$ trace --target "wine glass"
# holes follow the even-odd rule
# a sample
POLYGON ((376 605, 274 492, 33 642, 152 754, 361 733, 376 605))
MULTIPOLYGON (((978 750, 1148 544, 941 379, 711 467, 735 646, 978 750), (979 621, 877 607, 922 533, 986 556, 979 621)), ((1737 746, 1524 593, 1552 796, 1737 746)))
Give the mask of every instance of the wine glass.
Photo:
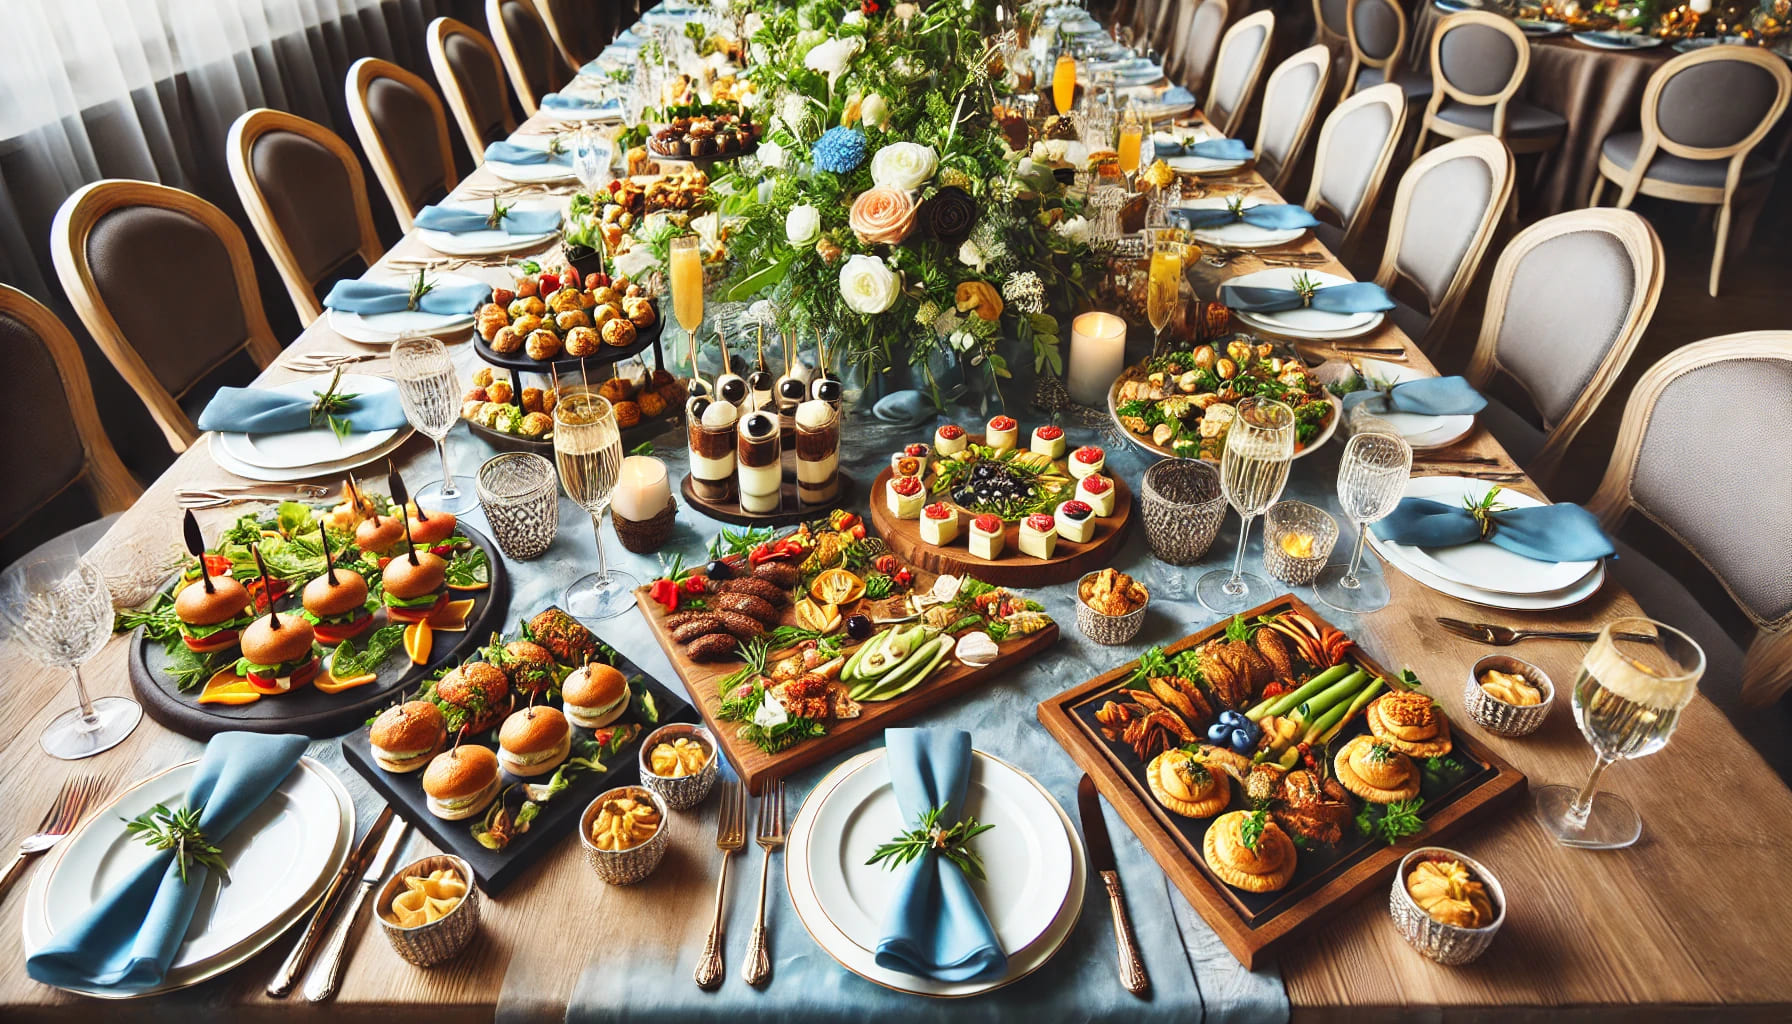
POLYGON ((572 169, 586 191, 594 194, 608 185, 612 177, 611 168, 614 152, 614 144, 593 126, 585 125, 573 131, 571 141, 572 169))
POLYGON ((1247 397, 1236 404, 1237 413, 1229 428, 1221 460, 1221 486, 1228 501, 1243 519, 1232 570, 1213 570, 1197 580, 1197 597, 1211 611, 1232 614, 1263 603, 1274 595, 1263 578, 1243 572, 1245 552, 1253 520, 1277 502, 1287 479, 1295 441, 1295 419, 1291 408, 1285 404, 1260 397, 1247 397))
POLYGON ((458 420, 460 394, 454 365, 442 340, 425 337, 406 337, 394 342, 391 349, 392 370, 406 418, 417 431, 434 441, 442 466, 442 480, 415 491, 414 500, 419 508, 437 509, 458 515, 474 507, 478 502, 472 478, 456 477, 451 471, 444 439, 458 420))
POLYGON ((142 709, 133 699, 117 696, 90 698, 80 668, 104 647, 113 630, 114 618, 110 594, 99 566, 82 556, 65 538, 48 544, 6 569, 0 580, 0 622, 9 636, 45 667, 70 669, 74 677, 77 707, 67 710, 48 723, 38 739, 49 755, 66 761, 85 758, 110 749, 130 735, 141 719, 142 709))
POLYGON ((1147 289, 1147 310, 1149 321, 1154 331, 1153 355, 1161 354, 1163 331, 1172 318, 1179 301, 1183 272, 1183 246, 1178 242, 1159 239, 1154 242, 1151 251, 1147 289))
POLYGON ((1571 699, 1575 719, 1595 751, 1596 761, 1584 786, 1554 785, 1537 788, 1535 810, 1539 820, 1562 845, 1599 849, 1621 848, 1633 844, 1641 834, 1641 818, 1633 807, 1614 794, 1597 792, 1597 783, 1608 766, 1619 760, 1645 756, 1664 748, 1675 728, 1679 712, 1692 700, 1706 663, 1700 646, 1682 631, 1651 619, 1631 616, 1606 623, 1585 655, 1574 685, 1571 699))
POLYGON ((1316 595, 1328 606, 1347 612, 1370 612, 1386 607, 1390 600, 1389 586, 1373 560, 1364 567, 1363 558, 1368 526, 1392 512, 1401 499, 1411 471, 1412 449, 1404 439, 1389 433, 1367 432, 1354 434, 1345 446, 1336 483, 1342 511, 1356 522, 1358 534, 1349 564, 1335 563, 1325 567, 1315 585, 1316 595))
POLYGON ((598 394, 581 388, 561 397, 554 410, 554 448, 562 485, 570 498, 591 514, 597 550, 598 571, 573 582, 563 594, 561 607, 576 618, 593 620, 610 618, 625 613, 634 606, 632 591, 638 582, 632 575, 607 568, 601 521, 609 506, 623 456, 620 432, 611 403, 598 394))

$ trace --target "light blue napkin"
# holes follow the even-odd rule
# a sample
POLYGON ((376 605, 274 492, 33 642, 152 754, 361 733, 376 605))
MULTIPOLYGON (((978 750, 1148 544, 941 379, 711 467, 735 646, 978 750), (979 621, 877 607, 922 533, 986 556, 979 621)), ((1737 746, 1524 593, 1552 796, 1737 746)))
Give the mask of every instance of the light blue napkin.
POLYGON ((1193 229, 1216 228, 1240 222, 1267 230, 1282 230, 1314 227, 1320 222, 1303 207, 1291 204, 1261 204, 1236 211, 1228 207, 1212 208, 1175 208, 1168 212, 1171 218, 1182 221, 1186 227, 1193 229))
POLYGON ((903 426, 914 426, 932 417, 936 410, 927 395, 916 389, 906 389, 893 392, 878 400, 871 411, 875 417, 885 422, 903 426))
MULTIPOLYGON (((1001 975, 1008 960, 967 878, 957 866, 930 849, 901 871, 907 871, 888 913, 883 936, 875 952, 875 963, 887 969, 950 983, 1001 975)), ((971 763, 971 737, 967 731, 940 729, 890 729, 886 731, 886 762, 905 827, 912 827, 923 813, 946 804, 945 822, 960 820, 971 763)))
MULTIPOLYGON (((410 285, 385 283, 363 280, 342 280, 335 283, 323 302, 326 308, 365 315, 406 311, 409 307, 410 285)), ((435 284, 421 299, 418 305, 420 311, 436 315, 455 316, 474 313, 489 299, 492 290, 490 286, 480 283, 435 284)), ((421 213, 418 218, 419 226, 424 226, 421 213)))
POLYGON ((1411 380, 1396 384, 1387 392, 1372 387, 1343 396, 1342 403, 1346 410, 1365 404, 1371 411, 1412 413, 1433 416, 1470 415, 1480 412, 1487 404, 1487 400, 1462 377, 1455 375, 1411 380))
MULTIPOLYGON (((303 430, 310 428, 310 414, 315 398, 264 389, 232 387, 220 387, 201 413, 197 425, 201 431, 228 431, 263 434, 303 430)), ((355 433, 401 428, 407 421, 396 389, 390 388, 374 394, 360 395, 348 401, 346 412, 334 414, 338 419, 346 419, 355 433)), ((328 385, 320 378, 319 391, 328 385)))
MULTIPOLYGON (((87 913, 27 959, 27 973, 35 980, 50 985, 113 989, 122 992, 139 991, 160 986, 188 929, 204 888, 210 883, 210 870, 193 863, 182 882, 173 851, 163 851, 98 901, 87 913)), ((200 830, 217 845, 263 803, 292 771, 308 743, 303 736, 223 732, 213 737, 195 771, 183 806, 202 807, 200 830)), ((231 865, 233 884, 254 886, 255 864, 231 865)), ((91 827, 124 829, 124 823, 100 821, 91 827)))
POLYGON ((1310 301, 1304 301, 1299 292, 1291 288, 1221 285, 1220 302, 1233 309, 1251 312, 1268 313, 1296 310, 1304 306, 1323 312, 1346 314, 1383 311, 1395 308, 1395 304, 1380 286, 1370 282, 1357 282, 1317 288, 1310 301))
POLYGON ((595 100, 553 92, 541 96, 539 106, 546 109, 588 112, 593 111, 613 111, 619 115, 621 111, 621 102, 619 98, 612 97, 601 100, 595 100))
MULTIPOLYGON (((452 208, 432 205, 420 210, 415 219, 415 227, 458 234, 489 230, 489 211, 476 209, 452 208)), ((500 221, 502 229, 512 235, 527 236, 544 234, 557 230, 561 221, 560 212, 549 209, 527 210, 511 208, 500 221)))
MULTIPOLYGON (((1499 547, 1528 558, 1551 563, 1597 560, 1614 554, 1614 547, 1592 514, 1572 502, 1492 512, 1493 528, 1485 539, 1499 547)), ((1465 508, 1427 499, 1410 497, 1403 499, 1392 513, 1372 526, 1375 535, 1392 542, 1423 548, 1456 546, 1482 540, 1480 522, 1465 508)))
POLYGON ((516 165, 539 165, 552 164, 570 165, 571 155, 568 149, 551 155, 545 148, 535 148, 501 140, 490 143, 484 152, 484 160, 516 165))
POLYGON ((1186 144, 1163 141, 1160 137, 1152 136, 1155 157, 1163 158, 1187 155, 1216 160, 1247 160, 1252 158, 1253 152, 1242 140, 1228 138, 1207 139, 1186 144))

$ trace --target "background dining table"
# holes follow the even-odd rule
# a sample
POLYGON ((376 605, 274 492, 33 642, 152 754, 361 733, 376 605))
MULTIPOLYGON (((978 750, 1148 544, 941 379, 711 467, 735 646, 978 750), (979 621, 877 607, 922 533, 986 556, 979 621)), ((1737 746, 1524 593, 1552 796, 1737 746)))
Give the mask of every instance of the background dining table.
MULTIPOLYGON (((1409 949, 1388 920, 1385 890, 1373 890, 1279 960, 1291 1014, 1300 1020, 1451 1016, 1663 1020, 1722 1010, 1726 1020, 1784 1020, 1792 1015, 1792 918, 1777 895, 1792 876, 1791 793, 1707 700, 1689 705, 1667 750, 1609 773, 1602 784, 1636 805, 1646 822, 1642 841, 1628 850, 1594 853, 1559 847, 1519 801, 1446 839, 1493 868, 1509 895, 1508 921, 1490 953, 1468 968, 1442 968, 1409 949)), ((74 1020, 125 1010, 160 1019, 375 1021, 413 1015, 436 1021, 561 1019, 569 1003, 603 1017, 653 1018, 663 1008, 765 1019, 837 1019, 889 996, 842 972, 825 1005, 787 981, 753 993, 737 980, 753 890, 732 885, 727 1002, 696 994, 688 975, 707 929, 715 861, 713 798, 697 813, 673 816, 670 853, 651 880, 628 888, 599 884, 570 835, 482 912, 481 934, 460 958, 429 971, 408 966, 365 924, 333 1004, 270 1000, 262 990, 292 942, 287 936, 249 964, 192 990, 105 1008, 27 979, 18 921, 23 884, 0 907, 15 926, 0 929, 0 1020, 74 1020)), ((941 705, 913 723, 967 727, 999 756, 1032 751, 1018 766, 1042 776, 1061 805, 1073 807, 1075 770, 1030 714, 1033 703, 1214 620, 1193 599, 1193 575, 1229 560, 1238 521, 1230 516, 1203 565, 1184 570, 1155 561, 1136 532, 1115 561, 1150 584, 1156 598, 1143 635, 1126 648, 1098 648, 1074 630, 1067 587, 1039 591, 1065 630, 1054 656, 1021 667, 988 689, 941 705)), ((1490 618, 1518 626, 1588 629, 1639 607, 1613 583, 1579 606, 1552 613, 1497 613, 1458 603, 1390 570, 1393 604, 1373 614, 1335 619, 1382 662, 1413 669, 1455 721, 1539 783, 1582 781, 1593 757, 1564 706, 1528 739, 1500 739, 1468 723, 1461 699, 1469 666, 1488 649, 1441 631, 1433 617, 1490 618)), ((198 754, 200 744, 146 720, 123 745, 88 762, 56 762, 38 749, 37 733, 73 701, 66 672, 42 668, 6 648, 8 714, 0 728, 0 835, 22 836, 34 827, 65 774, 99 771, 118 785, 198 754)), ((1215 939, 1110 815, 1134 917, 1174 915, 1186 949, 1146 949, 1153 973, 1190 968, 1202 994, 1197 1002, 1148 1008, 1190 1022, 1206 1009, 1239 1005, 1213 986, 1236 976, 1215 939)), ((180 536, 176 488, 241 482, 214 465, 202 440, 150 487, 95 550, 116 568, 167 561, 180 536)), ((1045 1006, 1022 986, 966 1004, 997 1020, 1005 1007, 1061 1019, 1138 1019, 1113 978, 1111 940, 1070 946, 1048 972, 1091 979, 1045 1006)), ((534 610, 569 566, 593 563, 593 539, 581 513, 563 502, 560 535, 543 561, 510 564, 517 584, 510 620, 534 610)), ((775 970, 792 975, 798 960, 823 957, 793 919, 780 881, 773 881, 772 942, 775 970)), ((633 615, 596 624, 598 634, 675 689, 676 678, 633 615)), ((1289 494, 1335 509, 1336 444, 1294 464, 1289 494)), ((871 467, 902 433, 859 413, 848 424, 850 464, 871 467)), ((1420 453, 1415 474, 1460 474, 1450 457, 1508 458, 1483 429, 1446 451, 1420 453)), ((130 693, 124 636, 114 638, 85 670, 95 693, 130 693)), ((1566 686, 1580 661, 1580 644, 1540 641, 1516 650, 1566 686)), ((684 508, 670 547, 692 558, 720 525, 684 508)), ((356 793, 364 829, 377 800, 334 751, 333 738, 310 745, 356 793)), ((396 453, 413 486, 435 479, 437 462, 420 436, 396 453)), ((458 425, 449 438, 458 472, 467 473, 495 452, 458 425)), ((288 351, 366 352, 316 321, 288 351)), ((1361 341, 1401 348, 1406 364, 1430 372, 1429 360, 1390 323, 1361 341)), ((618 556, 613 533, 606 539, 613 562, 645 579, 656 572, 653 558, 618 556)), ((668 434, 656 449, 678 475, 686 470, 681 434, 668 434)), ((1194 282, 1204 297, 1248 263, 1221 271, 1202 265, 1194 282)), ((1045 416, 1024 407, 1025 382, 1012 383, 1009 410, 1027 423, 1045 416)), ((246 509, 233 508, 198 513, 210 536, 246 509)), ((1114 445, 1119 469, 1133 478, 1146 461, 1114 445)), ((429 255, 416 238, 406 238, 386 258, 429 255)), ((491 188, 498 181, 482 168, 460 188, 491 188)), ((903 1008, 931 1015, 941 1006, 904 996, 903 1008)), ((259 381, 271 385, 297 376, 276 364, 259 381)), ((465 342, 455 346, 464 375, 476 361, 465 342)), ((232 869, 240 884, 252 881, 252 865, 232 869)), ((427 840, 411 840, 410 856, 429 853, 427 840)), ((504 270, 465 270, 499 283, 504 270)), ((950 418, 973 423, 978 413, 960 408, 950 418)), ((1501 485, 1540 493, 1525 479, 1501 485)), ((1073 440, 1096 440, 1072 424, 1073 440)))

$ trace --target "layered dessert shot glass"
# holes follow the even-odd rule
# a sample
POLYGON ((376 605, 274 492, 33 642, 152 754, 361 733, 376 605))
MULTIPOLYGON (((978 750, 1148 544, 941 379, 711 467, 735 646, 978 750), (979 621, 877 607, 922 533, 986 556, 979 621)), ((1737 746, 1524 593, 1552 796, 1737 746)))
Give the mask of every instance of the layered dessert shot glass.
POLYGON ((782 504, 781 432, 778 418, 765 411, 754 411, 739 419, 736 466, 742 511, 757 514, 776 513, 782 504))
POLYGON ((690 399, 687 405, 687 424, 690 453, 690 478, 693 492, 701 499, 712 502, 726 502, 734 496, 736 459, 735 427, 739 416, 737 408, 731 403, 709 397, 698 396, 690 399))
POLYGON ((822 505, 833 501, 838 493, 838 459, 840 443, 840 412, 824 398, 815 398, 798 405, 795 413, 796 457, 798 496, 802 506, 822 505))

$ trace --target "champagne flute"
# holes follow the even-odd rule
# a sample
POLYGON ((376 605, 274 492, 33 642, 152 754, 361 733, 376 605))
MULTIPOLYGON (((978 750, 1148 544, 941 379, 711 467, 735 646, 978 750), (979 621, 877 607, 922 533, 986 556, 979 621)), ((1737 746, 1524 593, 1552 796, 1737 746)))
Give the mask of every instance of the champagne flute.
POLYGON ((1327 565, 1316 582, 1315 591, 1324 604, 1348 612, 1370 612, 1386 607, 1390 600, 1389 586, 1372 559, 1365 568, 1363 560, 1368 525, 1390 514, 1400 501, 1411 473, 1412 449, 1404 439, 1389 433, 1365 432, 1352 435, 1344 450, 1336 482, 1342 511, 1356 522, 1358 534, 1350 562, 1327 565))
POLYGON ((58 538, 7 568, 0 580, 0 626, 37 661, 45 667, 70 669, 74 679, 77 707, 63 712, 47 724, 39 737, 42 748, 53 757, 66 760, 81 759, 108 750, 130 735, 141 719, 142 709, 133 699, 117 696, 90 698, 80 668, 104 647, 113 630, 114 616, 108 588, 98 565, 80 555, 69 538, 58 538))
POLYGON ((1060 115, 1067 115, 1071 110, 1074 102, 1077 79, 1077 66, 1075 57, 1070 52, 1062 52, 1056 59, 1053 72, 1052 93, 1056 111, 1060 115))
POLYGON ((1294 448, 1295 420, 1290 406, 1261 397, 1247 397, 1236 404, 1237 413, 1229 428, 1221 460, 1221 486, 1228 501, 1243 519, 1232 570, 1213 570, 1197 580, 1197 597, 1211 611, 1233 614, 1264 603, 1274 594, 1263 578, 1243 572, 1245 552, 1253 520, 1277 502, 1287 479, 1294 448))
POLYGON ((1614 794, 1596 791, 1603 772, 1615 761, 1645 756, 1664 748, 1675 729, 1679 713, 1692 699, 1705 668, 1705 656, 1697 643, 1681 631, 1651 619, 1635 617, 1606 622, 1584 657, 1571 694, 1574 718, 1596 753, 1595 763, 1584 786, 1554 785, 1537 788, 1535 810, 1539 820, 1562 845, 1599 849, 1621 848, 1633 844, 1641 834, 1641 818, 1633 807, 1614 794))
POLYGON ((1162 334, 1173 315, 1179 300, 1183 271, 1183 248, 1179 242, 1160 239, 1154 242, 1151 253, 1147 286, 1147 312, 1154 334, 1153 355, 1160 355, 1162 351, 1162 334))
POLYGON ((690 338, 690 350, 693 355, 693 373, 695 373, 696 331, 701 327, 704 316, 703 270, 697 236, 684 234, 671 240, 669 252, 669 275, 672 292, 675 317, 690 338))
POLYGON ((1120 170, 1125 174, 1130 187, 1141 165, 1141 150, 1144 137, 1144 127, 1135 106, 1129 105, 1124 114, 1119 130, 1117 150, 1120 170))
POLYGON ((598 571, 573 582, 563 594, 561 607, 576 618, 592 620, 612 618, 634 608, 632 592, 638 581, 631 575, 607 568, 601 523, 618 477, 623 456, 620 432, 610 401, 593 392, 580 387, 562 395, 554 410, 555 428, 553 442, 559 472, 566 494, 592 516, 597 552, 598 571))
POLYGON ((415 502, 419 508, 437 509, 459 515, 478 504, 472 478, 455 477, 451 471, 445 439, 459 418, 460 393, 452 361, 441 339, 425 337, 404 337, 392 344, 391 363, 402 407, 410 424, 435 443, 442 466, 442 481, 427 485, 415 493, 415 502))

